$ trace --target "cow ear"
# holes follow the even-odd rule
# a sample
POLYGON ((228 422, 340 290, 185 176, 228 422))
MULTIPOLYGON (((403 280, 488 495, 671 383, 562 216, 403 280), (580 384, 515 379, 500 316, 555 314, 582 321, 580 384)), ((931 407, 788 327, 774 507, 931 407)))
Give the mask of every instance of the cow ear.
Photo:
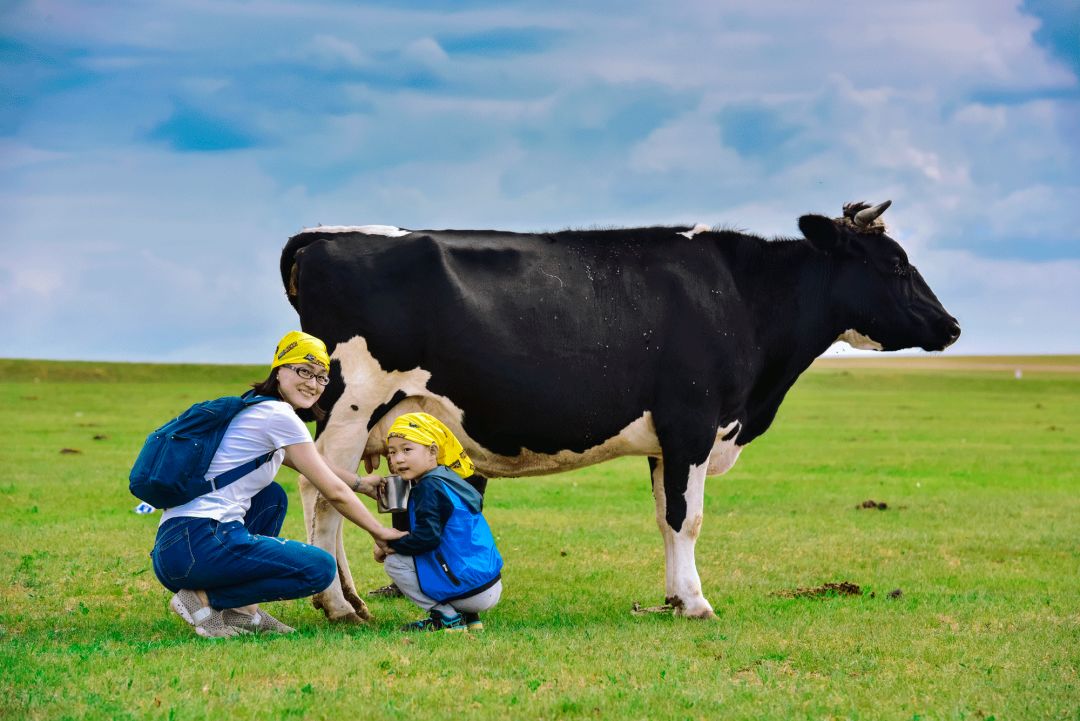
POLYGON ((799 227, 807 241, 816 251, 826 254, 832 254, 842 251, 846 245, 843 235, 833 220, 824 216, 810 214, 799 217, 799 227))

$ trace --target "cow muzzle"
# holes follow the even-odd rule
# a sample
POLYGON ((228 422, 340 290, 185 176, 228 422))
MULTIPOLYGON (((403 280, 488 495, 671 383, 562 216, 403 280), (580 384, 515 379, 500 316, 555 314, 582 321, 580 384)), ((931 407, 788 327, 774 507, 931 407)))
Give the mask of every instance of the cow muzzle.
POLYGON ((957 320, 950 315, 947 314, 937 319, 934 323, 934 332, 935 342, 922 347, 928 351, 940 351, 944 350, 956 342, 961 334, 961 329, 957 320))

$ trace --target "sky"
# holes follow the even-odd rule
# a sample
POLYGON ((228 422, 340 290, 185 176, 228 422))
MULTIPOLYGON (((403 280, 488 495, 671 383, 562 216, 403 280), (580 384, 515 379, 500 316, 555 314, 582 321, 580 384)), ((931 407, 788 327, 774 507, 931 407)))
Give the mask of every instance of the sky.
POLYGON ((299 324, 281 286, 277 260, 288 236, 315 224, 525 230, 696 223, 744 229, 767 236, 798 236, 797 218, 808 212, 837 216, 845 201, 893 199, 888 226, 965 332, 949 354, 1080 353, 1080 8, 1075 0, 754 1, 700 0, 380 2, 186 0, 0 1, 0 323, 3 357, 181 362, 268 362, 277 338, 299 324))

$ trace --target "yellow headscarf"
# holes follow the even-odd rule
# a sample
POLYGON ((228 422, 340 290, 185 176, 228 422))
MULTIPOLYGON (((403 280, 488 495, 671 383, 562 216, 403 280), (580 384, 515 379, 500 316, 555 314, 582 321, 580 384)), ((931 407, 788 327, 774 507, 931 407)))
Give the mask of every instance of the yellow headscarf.
POLYGON ((426 446, 434 444, 438 446, 437 459, 438 464, 446 466, 464 478, 474 474, 474 465, 463 447, 454 435, 441 421, 426 413, 406 413, 397 418, 391 426, 387 435, 387 442, 392 437, 399 437, 426 446))
POLYGON ((290 331, 277 344, 272 362, 271 369, 287 364, 293 364, 314 363, 320 365, 325 369, 329 370, 330 361, 325 344, 320 339, 301 331, 290 331))

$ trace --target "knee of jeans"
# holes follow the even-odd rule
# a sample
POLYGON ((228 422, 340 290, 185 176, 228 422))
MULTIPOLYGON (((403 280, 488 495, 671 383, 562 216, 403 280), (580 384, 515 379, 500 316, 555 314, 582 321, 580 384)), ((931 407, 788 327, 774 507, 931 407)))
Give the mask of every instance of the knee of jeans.
POLYGON ((272 482, 255 495, 265 506, 277 506, 281 507, 283 513, 288 506, 288 495, 282 486, 276 482, 272 482))
POLYGON ((337 565, 334 556, 321 549, 313 548, 312 558, 308 570, 308 578, 312 588, 317 589, 313 592, 321 592, 331 585, 337 575, 337 565))

